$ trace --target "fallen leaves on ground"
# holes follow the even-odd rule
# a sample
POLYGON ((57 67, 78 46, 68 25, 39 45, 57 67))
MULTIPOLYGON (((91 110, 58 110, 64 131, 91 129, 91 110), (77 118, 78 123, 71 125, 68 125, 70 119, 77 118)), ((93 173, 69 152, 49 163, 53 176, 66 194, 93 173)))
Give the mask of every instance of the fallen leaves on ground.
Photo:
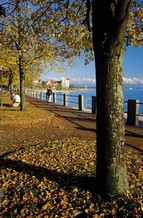
POLYGON ((41 218, 39 217, 50 218, 72 218, 77 211, 84 211, 92 217, 94 218, 109 217, 135 217, 139 218, 143 217, 143 166, 142 157, 138 154, 127 152, 126 159, 128 170, 128 177, 130 189, 124 196, 116 198, 114 195, 110 200, 102 201, 99 197, 95 195, 94 188, 95 182, 94 178, 95 174, 95 170, 96 146, 94 141, 80 140, 74 138, 70 139, 50 141, 37 144, 34 144, 13 152, 2 160, 1 176, 2 182, 2 188, 1 193, 2 200, 1 204, 2 214, 5 217, 32 217, 41 218))
POLYGON ((48 111, 40 108, 36 108, 31 104, 28 101, 26 104, 26 108, 24 111, 20 111, 19 108, 14 108, 11 106, 7 106, 5 105, 10 105, 10 101, 8 97, 6 96, 4 100, 5 104, 4 104, 3 108, 0 108, 0 137, 1 141, 0 146, 0 154, 4 153, 5 150, 15 150, 20 147, 22 147, 30 143, 43 141, 43 139, 47 140, 45 139, 55 140, 55 139, 58 135, 60 139, 64 133, 64 132, 70 134, 70 130, 66 131, 67 126, 65 124, 64 120, 60 118, 55 116, 55 114, 48 111))

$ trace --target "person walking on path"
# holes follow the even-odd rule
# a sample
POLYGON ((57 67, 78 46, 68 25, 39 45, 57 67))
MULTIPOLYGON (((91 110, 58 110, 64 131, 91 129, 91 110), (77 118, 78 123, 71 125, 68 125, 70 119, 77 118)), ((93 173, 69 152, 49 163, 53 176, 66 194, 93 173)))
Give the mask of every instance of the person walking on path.
POLYGON ((46 92, 47 96, 47 101, 50 102, 51 102, 52 96, 52 91, 51 87, 48 87, 47 90, 47 94, 46 92))

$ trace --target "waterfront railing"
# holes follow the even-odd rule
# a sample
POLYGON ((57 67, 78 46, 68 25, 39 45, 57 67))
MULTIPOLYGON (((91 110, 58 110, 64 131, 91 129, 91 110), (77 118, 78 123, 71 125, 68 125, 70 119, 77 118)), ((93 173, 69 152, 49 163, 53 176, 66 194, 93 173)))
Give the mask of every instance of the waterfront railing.
MULTIPOLYGON (((94 114, 96 114, 97 111, 95 110, 97 109, 96 104, 96 96, 92 96, 91 98, 84 98, 84 95, 73 95, 67 94, 60 92, 56 92, 52 94, 52 102, 56 104, 72 107, 79 110, 88 112, 94 114)), ((128 101, 124 101, 124 106, 125 120, 128 125, 132 125, 137 126, 143 123, 143 102, 139 102, 139 100, 128 99, 128 101)), ((35 98, 47 101, 46 92, 37 91, 33 90, 26 90, 26 95, 28 95, 34 98, 35 98)))

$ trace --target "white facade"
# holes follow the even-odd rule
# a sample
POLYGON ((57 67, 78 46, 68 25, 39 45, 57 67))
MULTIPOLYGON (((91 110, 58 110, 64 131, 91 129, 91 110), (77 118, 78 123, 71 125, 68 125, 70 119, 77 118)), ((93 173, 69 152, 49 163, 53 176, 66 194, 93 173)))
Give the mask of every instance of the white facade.
POLYGON ((61 85, 65 88, 69 88, 70 84, 70 80, 67 78, 63 78, 61 82, 61 85))

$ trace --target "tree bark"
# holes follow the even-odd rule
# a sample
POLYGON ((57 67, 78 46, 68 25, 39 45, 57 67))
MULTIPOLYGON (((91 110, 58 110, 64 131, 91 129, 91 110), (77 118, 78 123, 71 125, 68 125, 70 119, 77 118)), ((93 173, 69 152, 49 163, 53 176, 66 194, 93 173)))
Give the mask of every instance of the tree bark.
POLYGON ((25 74, 22 67, 22 60, 20 56, 19 59, 19 66, 20 80, 20 98, 21 96, 20 110, 22 110, 22 112, 25 108, 25 74))
POLYGON ((9 79, 8 83, 8 87, 10 95, 10 99, 12 97, 13 89, 13 73, 11 69, 8 73, 8 77, 9 79))
POLYGON ((21 3, 20 0, 18 0, 17 3, 17 9, 18 17, 17 15, 18 27, 18 48, 19 64, 19 68, 20 84, 20 98, 21 96, 20 110, 24 110, 25 108, 25 73, 23 69, 23 45, 24 33, 22 28, 22 24, 21 7, 20 8, 21 3))
POLYGON ((94 0, 92 1, 93 33, 93 42, 95 57, 96 74, 96 78, 97 110, 97 154, 96 177, 96 187, 99 194, 104 195, 109 194, 113 194, 117 195, 125 193, 127 191, 128 187, 127 175, 125 159, 125 135, 124 112, 123 85, 122 64, 124 49, 123 51, 124 36, 126 29, 127 19, 127 15, 129 12, 130 4, 130 0, 125 0, 122 4, 120 0, 113 4, 112 0, 106 1, 94 0))

